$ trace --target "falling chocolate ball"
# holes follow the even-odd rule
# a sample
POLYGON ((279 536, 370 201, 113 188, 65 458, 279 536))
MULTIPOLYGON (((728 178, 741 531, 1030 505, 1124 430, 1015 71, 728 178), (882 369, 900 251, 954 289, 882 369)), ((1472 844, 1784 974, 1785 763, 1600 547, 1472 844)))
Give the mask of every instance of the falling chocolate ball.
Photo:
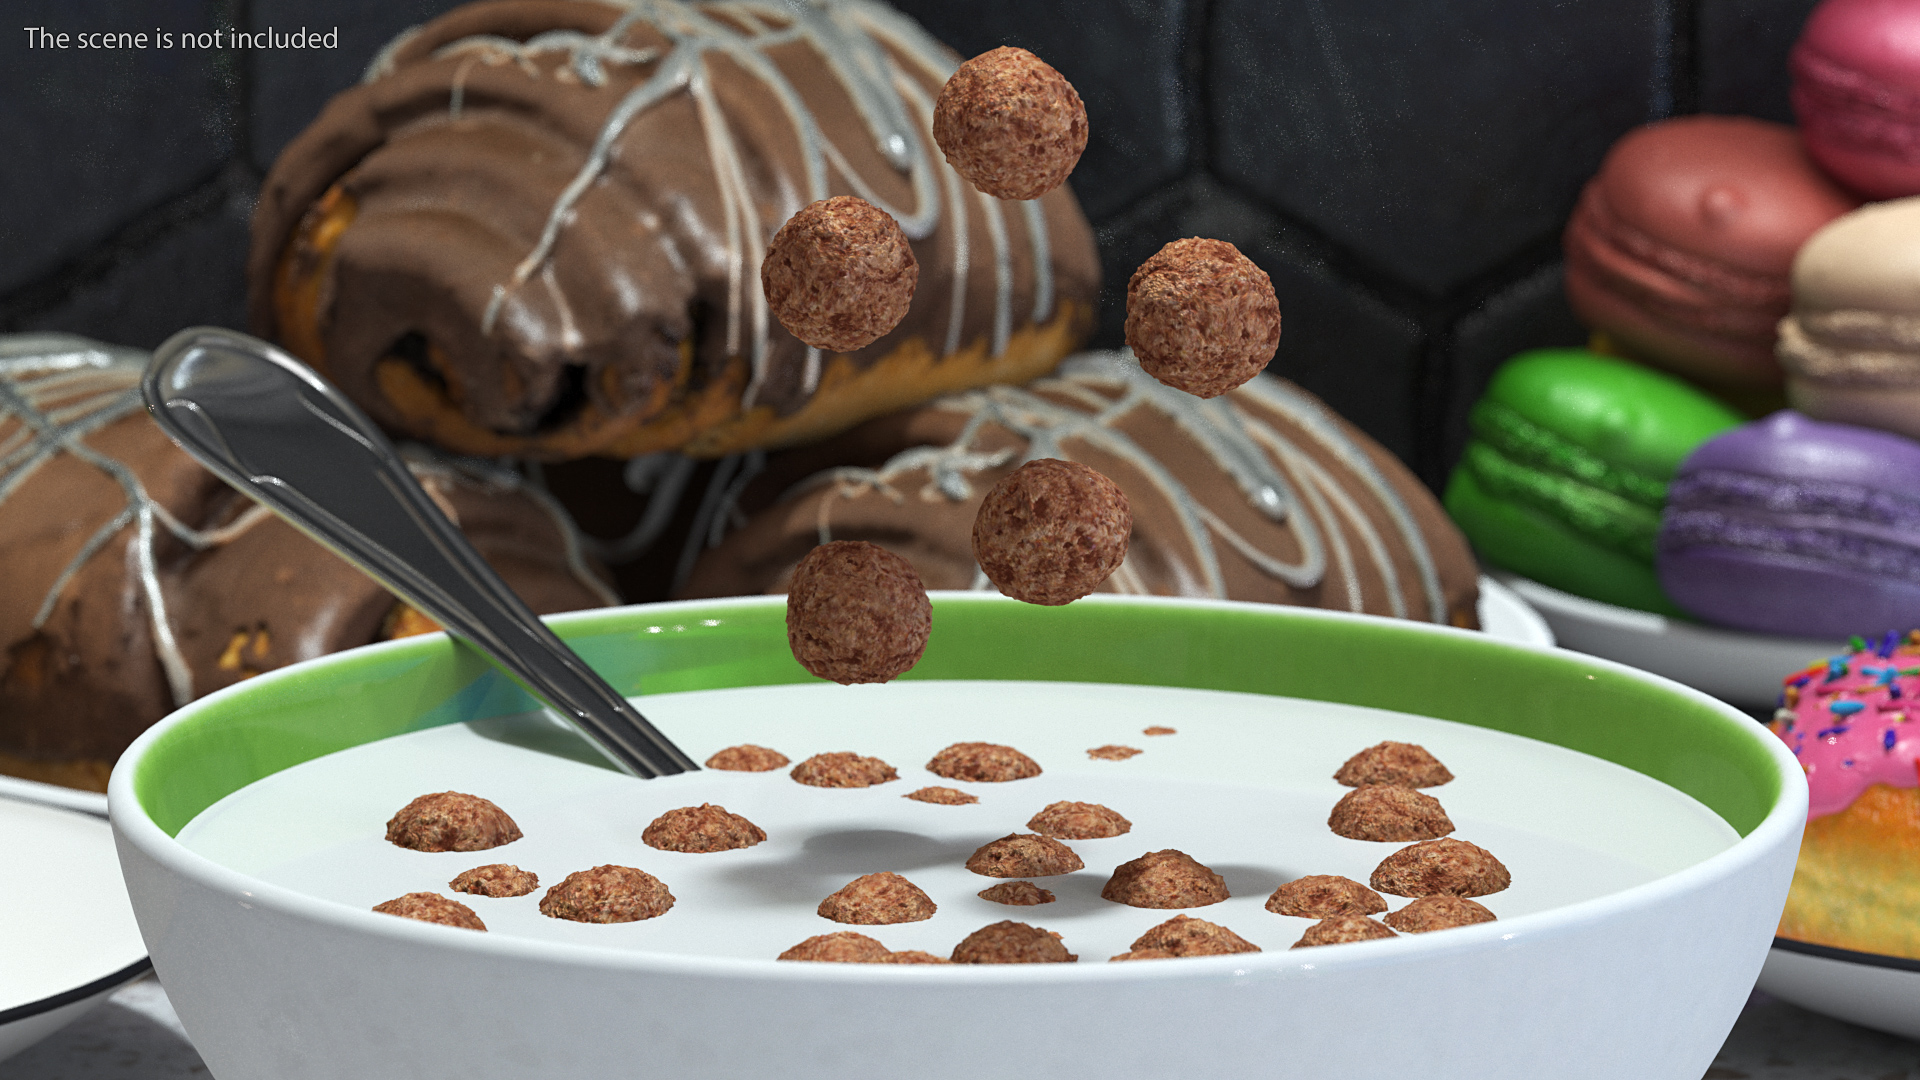
POLYGON ((1281 314, 1269 276, 1228 242, 1193 237, 1169 243, 1137 269, 1128 286, 1125 339, 1144 369, 1162 383, 1206 399, 1218 396, 1251 380, 1273 358, 1281 332, 1281 314))
POLYGON ((795 569, 789 587, 787 607, 788 639, 794 656, 811 674, 843 684, 887 682, 913 667, 924 651, 930 633, 931 611, 924 587, 908 560, 865 541, 836 541, 813 548, 795 569))
POLYGON ((811 204, 793 215, 773 236, 761 267, 762 286, 771 310, 783 326, 808 345, 837 352, 849 352, 865 347, 891 331, 907 314, 917 282, 919 268, 907 238, 893 217, 857 197, 837 196, 811 204))
POLYGON ((1030 461, 1002 479, 985 497, 975 519, 971 543, 975 559, 990 581, 1005 595, 1034 604, 1063 605, 1090 593, 1119 567, 1126 556, 1132 525, 1130 506, 1124 493, 1107 477, 1083 464, 1047 458, 1030 461))
POLYGON ((1087 145, 1088 129, 1085 107, 1075 89, 1059 72, 1030 52, 1014 47, 999 47, 961 64, 943 88, 936 102, 932 131, 949 164, 979 191, 1005 200, 1029 200, 1041 197, 1066 181, 1087 145))

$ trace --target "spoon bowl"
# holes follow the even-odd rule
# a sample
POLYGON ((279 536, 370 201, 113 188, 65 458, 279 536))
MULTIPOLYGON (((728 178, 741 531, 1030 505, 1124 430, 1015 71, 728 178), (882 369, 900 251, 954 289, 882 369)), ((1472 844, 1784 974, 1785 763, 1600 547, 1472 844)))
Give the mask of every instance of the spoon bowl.
POLYGON ((145 401, 158 426, 213 473, 371 576, 499 666, 575 727, 622 770, 645 779, 699 768, 546 627, 479 555, 423 489, 384 434, 340 392, 303 363, 264 341, 229 330, 202 327, 177 332, 157 349, 141 383, 145 401))

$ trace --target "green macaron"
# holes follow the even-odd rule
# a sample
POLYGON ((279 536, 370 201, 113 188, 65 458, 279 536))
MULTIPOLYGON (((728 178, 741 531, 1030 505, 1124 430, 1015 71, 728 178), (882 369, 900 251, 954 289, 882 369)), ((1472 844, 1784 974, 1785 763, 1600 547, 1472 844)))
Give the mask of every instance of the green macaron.
POLYGON ((1739 413, 1680 380, 1638 364, 1575 348, 1526 351, 1505 363, 1469 415, 1472 436, 1443 496, 1445 507, 1485 561, 1563 591, 1622 606, 1676 616, 1683 614, 1662 591, 1653 568, 1654 547, 1669 482, 1686 456, 1708 439, 1745 421, 1739 413))

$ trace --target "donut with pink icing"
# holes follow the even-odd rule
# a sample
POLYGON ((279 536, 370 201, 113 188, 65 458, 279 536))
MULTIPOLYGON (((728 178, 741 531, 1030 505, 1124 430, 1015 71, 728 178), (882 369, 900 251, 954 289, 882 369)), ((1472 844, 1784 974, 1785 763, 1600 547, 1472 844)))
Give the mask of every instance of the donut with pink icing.
POLYGON ((1772 730, 1791 747, 1805 771, 1811 788, 1809 815, 1792 884, 1778 930, 1780 937, 1842 949, 1920 961, 1920 738, 1920 631, 1888 634, 1871 642, 1855 638, 1849 653, 1825 659, 1787 677, 1772 730))
POLYGON ((1846 810, 1870 785, 1881 783, 1900 788, 1920 787, 1916 758, 1920 756, 1920 630, 1901 635, 1891 632, 1872 644, 1855 637, 1855 652, 1819 661, 1786 678, 1773 729, 1795 753, 1807 775, 1811 791, 1809 820, 1846 810))

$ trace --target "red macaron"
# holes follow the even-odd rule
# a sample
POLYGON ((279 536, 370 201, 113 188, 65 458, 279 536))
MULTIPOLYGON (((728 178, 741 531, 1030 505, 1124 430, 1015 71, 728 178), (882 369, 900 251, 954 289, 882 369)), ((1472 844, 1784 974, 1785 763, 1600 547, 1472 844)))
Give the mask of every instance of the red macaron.
POLYGON ((1777 388, 1784 378, 1774 355, 1776 327, 1789 308, 1791 262, 1802 243, 1823 225, 1859 204, 1812 165, 1790 127, 1745 117, 1687 116, 1641 126, 1618 139, 1585 189, 1564 234, 1567 297, 1576 314, 1591 328, 1603 332, 1620 351, 1710 387, 1732 392, 1777 388))

